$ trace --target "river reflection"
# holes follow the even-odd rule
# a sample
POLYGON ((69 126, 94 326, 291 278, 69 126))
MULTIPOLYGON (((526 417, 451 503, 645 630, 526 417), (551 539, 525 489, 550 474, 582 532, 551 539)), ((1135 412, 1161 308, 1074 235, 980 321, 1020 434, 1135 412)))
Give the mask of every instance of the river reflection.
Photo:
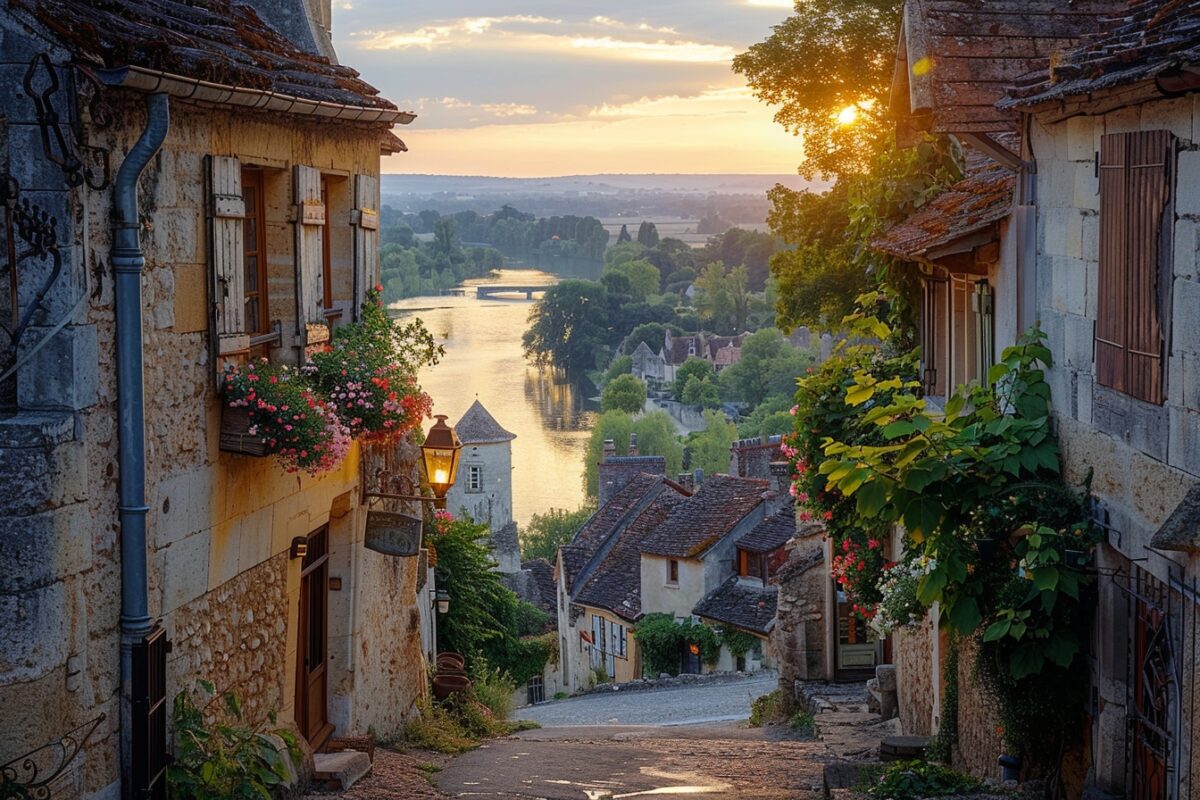
MULTIPOLYGON (((582 480, 583 456, 595 415, 576 386, 549 370, 531 367, 524 359, 521 342, 532 303, 524 299, 477 299, 471 290, 467 296, 422 297, 405 300, 391 306, 402 316, 419 316, 447 351, 441 364, 421 372, 422 387, 434 397, 435 413, 446 413, 454 423, 478 397, 501 425, 518 436, 513 443, 513 503, 515 520, 523 526, 533 514, 556 508, 576 509, 585 501, 582 480)), ((535 270, 508 269, 489 279, 469 283, 538 285, 554 283, 555 276, 535 270)))

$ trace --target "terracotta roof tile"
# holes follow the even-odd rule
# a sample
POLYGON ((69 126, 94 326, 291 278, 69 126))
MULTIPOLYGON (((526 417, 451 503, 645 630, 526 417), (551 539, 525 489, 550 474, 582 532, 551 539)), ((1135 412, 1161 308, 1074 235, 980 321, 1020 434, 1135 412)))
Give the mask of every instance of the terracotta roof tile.
POLYGON ((1116 6, 1104 20, 1102 29, 1086 39, 1076 48, 1056 59, 1051 69, 1044 68, 1029 74, 1009 91, 1009 97, 999 104, 1003 107, 1025 106, 1082 95, 1152 79, 1167 80, 1200 63, 1200 0, 1130 0, 1116 6))
POLYGON ((686 503, 680 504, 652 536, 648 537, 642 547, 642 552, 657 555, 683 558, 696 556, 727 534, 743 519, 763 502, 763 494, 769 490, 770 482, 763 480, 716 475, 706 480, 686 503))
POLYGON ((10 0, 10 8, 22 9, 83 63, 107 68, 138 67, 235 87, 269 91, 307 99, 386 110, 396 108, 353 70, 295 46, 287 38, 265 23, 251 6, 231 0, 10 0))
POLYGON ((650 492, 658 489, 663 483, 662 476, 642 473, 634 477, 593 514, 576 533, 570 544, 562 547, 566 585, 570 591, 575 592, 575 579, 596 554, 621 527, 629 521, 627 517, 642 503, 650 492))
POLYGON ((905 260, 922 260, 930 250, 971 233, 979 231, 1008 216, 1012 210, 1015 173, 991 159, 976 155, 970 159, 966 176, 903 221, 894 225, 870 244, 874 249, 905 260))
POLYGON ((693 609, 693 614, 703 618, 726 624, 762 635, 769 633, 775 622, 778 594, 778 587, 773 585, 763 586, 747 581, 743 582, 736 575, 703 598, 693 609))
POLYGON ((788 505, 783 509, 766 518, 737 541, 737 546, 742 549, 758 553, 769 553, 781 547, 796 534, 796 523, 793 505, 788 505))

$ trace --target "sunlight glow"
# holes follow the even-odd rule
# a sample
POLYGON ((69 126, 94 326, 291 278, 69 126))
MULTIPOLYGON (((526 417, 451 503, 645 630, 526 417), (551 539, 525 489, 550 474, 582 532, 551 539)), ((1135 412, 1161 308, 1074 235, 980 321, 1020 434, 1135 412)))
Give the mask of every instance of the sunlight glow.
POLYGON ((859 114, 857 106, 853 105, 848 105, 837 114, 837 121, 839 125, 846 126, 852 125, 857 121, 859 114))
POLYGON ((923 76, 932 71, 934 64, 932 57, 926 56, 913 63, 912 68, 912 73, 916 76, 923 76))

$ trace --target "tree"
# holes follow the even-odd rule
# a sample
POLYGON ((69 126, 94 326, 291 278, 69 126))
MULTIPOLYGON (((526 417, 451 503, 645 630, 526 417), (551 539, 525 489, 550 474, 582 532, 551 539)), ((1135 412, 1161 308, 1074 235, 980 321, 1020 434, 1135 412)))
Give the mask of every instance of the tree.
POLYGON ((673 396, 682 402, 682 398, 689 379, 693 376, 700 380, 710 379, 714 376, 713 366, 701 358, 689 357, 677 370, 672 390, 673 396))
POLYGON ((666 460, 666 472, 668 476, 677 475, 682 469, 684 451, 674 422, 668 413, 661 410, 655 410, 635 420, 632 431, 638 435, 638 450, 641 455, 663 456, 666 460))
POLYGON ((625 262, 642 258, 647 248, 636 242, 630 241, 629 242, 619 243, 607 249, 604 255, 604 260, 607 265, 618 265, 625 262))
POLYGON ((726 271, 724 263, 717 261, 706 266, 694 283, 697 290, 696 305, 701 314, 709 320, 709 324, 716 332, 731 335, 744 331, 750 307, 750 298, 747 288, 747 270, 740 266, 726 271))
POLYGON ((673 329, 673 333, 680 333, 676 327, 653 322, 640 324, 633 328, 623 342, 622 348, 624 352, 632 354, 640 342, 645 342, 653 353, 659 353, 663 349, 665 341, 665 334, 668 329, 673 329))
POLYGON ((759 100, 778 106, 775 121, 803 138, 805 158, 802 169, 806 176, 839 176, 864 172, 891 132, 886 119, 902 0, 807 0, 796 4, 797 13, 774 27, 771 36, 734 58, 733 69, 744 76, 759 100))
POLYGON ((618 376, 608 383, 602 392, 601 405, 602 410, 607 411, 618 410, 633 414, 641 413, 644 409, 647 397, 647 391, 646 384, 631 374, 618 376))
POLYGON ((632 358, 628 355, 621 355, 613 359, 609 365, 605 373, 605 379, 610 382, 621 375, 631 374, 632 370, 632 358))
POLYGON ((637 238, 637 243, 649 248, 655 247, 659 242, 659 235, 657 231, 655 223, 651 222, 643 221, 639 227, 637 238))
POLYGON ((451 219, 440 219, 435 223, 434 232, 434 252, 449 256, 454 250, 454 221, 451 219))
POLYGON ((703 469, 706 474, 728 473, 731 460, 731 448, 737 437, 737 429, 721 412, 714 410, 706 410, 703 414, 706 426, 705 430, 690 435, 687 448, 692 469, 703 469))
POLYGON ((621 411, 605 411, 598 419, 593 429, 586 448, 584 471, 584 484, 588 497, 596 498, 598 491, 598 464, 603 455, 603 442, 607 439, 613 439, 616 455, 623 456, 628 454, 630 434, 638 432, 639 454, 662 456, 666 459, 667 475, 677 474, 682 468, 684 451, 669 415, 661 411, 651 412, 635 422, 628 413, 621 411))
POLYGON ((530 315, 530 326, 523 336, 523 345, 526 356, 538 364, 552 364, 569 372, 594 367, 597 349, 604 346, 608 335, 607 320, 607 293, 602 285, 586 280, 565 280, 547 290, 542 299, 533 308, 530 315))
POLYGON ((634 259, 611 265, 605 266, 605 276, 615 273, 626 276, 629 283, 629 293, 636 302, 644 301, 650 296, 658 293, 660 282, 660 272, 646 260, 634 259))
POLYGON ((693 376, 689 377, 682 393, 681 402, 708 409, 718 408, 720 404, 720 394, 716 382, 711 378, 706 377, 702 379, 693 376))
POLYGON ((779 249, 779 238, 773 235, 734 227, 710 238, 706 246, 695 253, 696 260, 702 267, 714 261, 720 261, 727 265, 740 265, 747 268, 747 286, 752 291, 759 292, 764 291, 769 274, 770 257, 779 249))
POLYGON ((617 240, 617 244, 627 243, 632 241, 632 237, 629 232, 626 224, 622 224, 617 240))
POLYGON ((543 514, 534 514, 520 536, 521 546, 521 556, 523 560, 543 558, 553 563, 556 559, 559 547, 569 543, 574 536, 596 509, 592 506, 584 506, 575 511, 568 511, 564 509, 551 509, 543 514))
POLYGON ((813 351, 794 348, 777 329, 767 328, 756 332, 743 341, 740 360, 723 371, 720 375, 724 398, 746 402, 755 408, 769 397, 776 396, 792 397, 796 389, 796 379, 805 373, 806 369, 816 363, 813 351))

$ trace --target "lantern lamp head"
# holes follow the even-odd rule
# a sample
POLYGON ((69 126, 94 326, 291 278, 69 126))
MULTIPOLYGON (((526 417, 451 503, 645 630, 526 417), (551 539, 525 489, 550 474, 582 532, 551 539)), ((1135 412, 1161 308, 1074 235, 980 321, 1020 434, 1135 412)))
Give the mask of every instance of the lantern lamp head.
POLYGON ((434 597, 437 610, 439 614, 445 614, 449 612, 450 598, 449 593, 444 589, 439 589, 436 590, 434 597))
POLYGON ((436 415, 436 423, 429 431, 421 448, 427 479, 437 499, 444 499, 448 491, 456 480, 462 445, 453 428, 446 424, 447 415, 436 415))

